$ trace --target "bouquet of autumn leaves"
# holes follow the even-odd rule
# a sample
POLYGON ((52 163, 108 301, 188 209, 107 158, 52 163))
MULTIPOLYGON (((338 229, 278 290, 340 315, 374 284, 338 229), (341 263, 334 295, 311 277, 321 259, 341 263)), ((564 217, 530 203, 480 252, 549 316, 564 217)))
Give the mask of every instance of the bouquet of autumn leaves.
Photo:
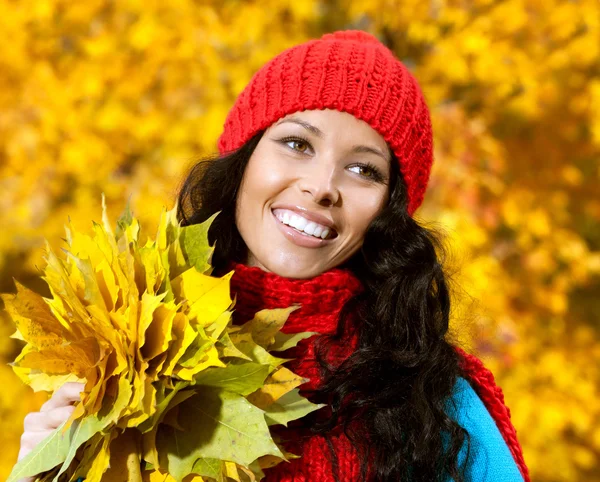
POLYGON ((27 343, 12 365, 18 376, 35 390, 53 392, 67 381, 86 382, 81 398, 70 418, 14 466, 8 482, 35 475, 38 481, 74 481, 83 476, 87 482, 106 481, 256 481, 264 476, 262 469, 296 456, 286 453, 274 440, 269 427, 297 419, 321 407, 300 396, 297 387, 306 381, 281 365, 287 360, 269 353, 286 350, 314 333, 284 334, 279 331, 293 308, 260 311, 244 325, 233 325, 229 282, 233 271, 219 278, 212 276, 211 257, 214 247, 209 246, 207 232, 216 215, 201 224, 182 227, 176 219, 176 207, 161 214, 156 240, 138 245, 140 225, 127 207, 117 222, 115 235, 111 229, 102 195, 102 224, 93 222, 93 236, 79 233, 66 226, 65 258, 58 257, 46 241, 45 277, 53 298, 44 298, 16 281, 17 295, 2 294, 5 308, 18 328, 13 336, 27 343))

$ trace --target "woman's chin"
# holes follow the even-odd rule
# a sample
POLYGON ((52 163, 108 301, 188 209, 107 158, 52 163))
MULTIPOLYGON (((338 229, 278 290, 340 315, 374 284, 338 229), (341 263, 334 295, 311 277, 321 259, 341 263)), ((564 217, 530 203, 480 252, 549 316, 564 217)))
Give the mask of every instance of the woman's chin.
POLYGON ((260 267, 264 270, 286 278, 307 279, 315 277, 327 270, 327 266, 318 262, 310 262, 302 260, 286 258, 287 259, 270 260, 263 263, 256 259, 253 265, 260 267))

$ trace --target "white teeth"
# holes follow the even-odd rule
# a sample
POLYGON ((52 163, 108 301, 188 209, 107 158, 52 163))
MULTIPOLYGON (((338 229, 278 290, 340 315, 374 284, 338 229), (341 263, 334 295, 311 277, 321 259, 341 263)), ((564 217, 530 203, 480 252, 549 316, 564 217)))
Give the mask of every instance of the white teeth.
POLYGON ((304 229, 304 232, 310 235, 314 235, 315 229, 317 228, 317 224, 313 222, 309 222, 304 229))
POLYGON ((283 223, 305 233, 305 234, 324 239, 329 235, 330 229, 292 213, 288 211, 280 210, 275 210, 276 217, 283 223))
POLYGON ((307 226, 308 222, 307 220, 299 216, 292 215, 291 220, 291 225, 297 229, 301 231, 303 231, 306 226, 307 226))

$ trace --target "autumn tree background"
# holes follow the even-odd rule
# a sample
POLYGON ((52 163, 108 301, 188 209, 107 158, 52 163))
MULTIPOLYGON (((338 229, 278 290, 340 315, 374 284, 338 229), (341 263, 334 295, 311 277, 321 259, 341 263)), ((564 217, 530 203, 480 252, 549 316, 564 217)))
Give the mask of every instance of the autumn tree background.
MULTIPOLYGON (((101 192, 106 193, 111 219, 116 220, 127 200, 149 234, 154 233, 162 206, 171 208, 185 172, 197 159, 216 152, 216 141, 233 100, 260 66, 285 48, 337 29, 358 28, 374 33, 413 71, 424 91, 434 119, 435 161, 425 203, 415 214, 421 223, 445 231, 452 256, 447 260, 454 296, 452 327, 468 350, 483 359, 502 388, 534 481, 600 481, 600 77, 600 3, 596 0, 499 0, 231 1, 85 0, 0 0, 0 227, 0 292, 15 292, 14 278, 47 296, 49 292, 40 277, 45 237, 57 251, 64 246, 64 225, 69 217, 78 230, 91 230, 91 220, 101 221, 101 192)), ((15 330, 0 310, 0 479, 6 478, 16 459, 25 413, 38 409, 47 397, 21 384, 7 363, 14 359, 22 343, 9 337, 15 330)))

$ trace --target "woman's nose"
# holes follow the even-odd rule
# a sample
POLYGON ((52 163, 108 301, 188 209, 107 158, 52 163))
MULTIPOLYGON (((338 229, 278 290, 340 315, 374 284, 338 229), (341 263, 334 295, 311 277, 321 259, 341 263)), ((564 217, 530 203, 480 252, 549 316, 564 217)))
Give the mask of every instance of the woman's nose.
POLYGON ((311 195, 315 203, 328 206, 337 204, 340 197, 340 193, 338 188, 335 169, 327 166, 317 166, 308 170, 301 180, 300 185, 301 191, 311 195))

